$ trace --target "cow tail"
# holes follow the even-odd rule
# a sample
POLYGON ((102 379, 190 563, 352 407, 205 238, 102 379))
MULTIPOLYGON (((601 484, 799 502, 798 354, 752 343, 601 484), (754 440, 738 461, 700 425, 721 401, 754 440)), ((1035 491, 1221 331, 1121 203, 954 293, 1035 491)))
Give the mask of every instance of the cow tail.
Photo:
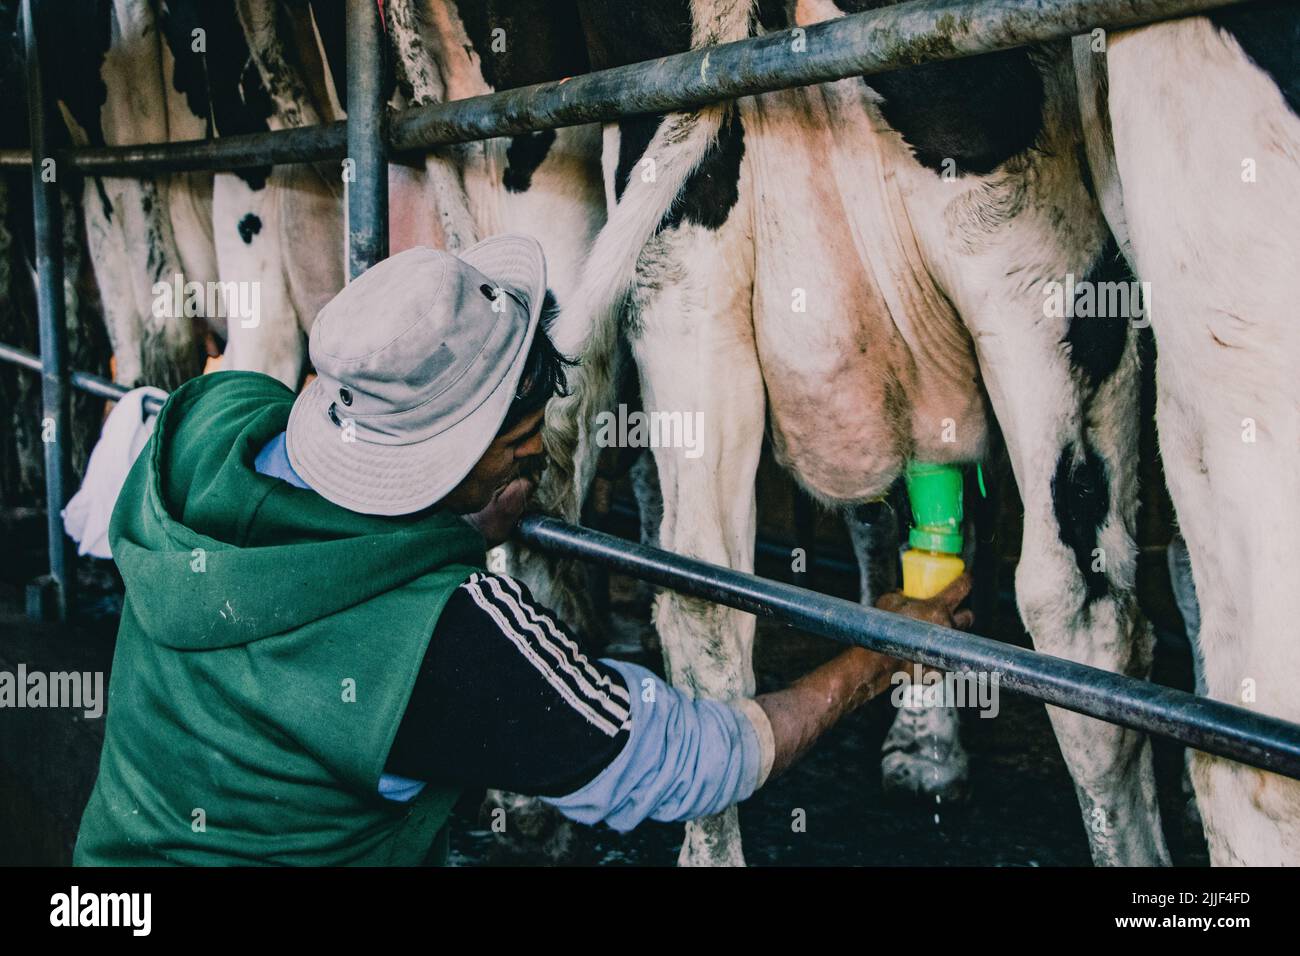
MULTIPOLYGON (((544 438, 551 463, 539 496, 542 505, 572 521, 577 521, 596 466, 598 450, 592 446, 591 432, 597 413, 613 406, 622 352, 617 334, 643 248, 652 239, 688 181, 716 141, 729 104, 719 104, 688 112, 665 116, 586 259, 579 289, 557 326, 555 340, 562 352, 580 357, 580 365, 573 370, 571 395, 549 403, 544 438)), ((748 37, 753 17, 753 0, 691 0, 693 49, 748 37)))
POLYGON ((643 248, 652 239, 690 177, 715 141, 726 109, 721 105, 695 112, 670 115, 663 121, 643 156, 654 164, 640 164, 637 169, 653 169, 654 175, 632 175, 618 204, 614 207, 584 263, 580 285, 553 332, 559 350, 579 358, 579 365, 570 372, 570 395, 549 403, 544 438, 550 463, 540 497, 545 508, 576 522, 595 468, 598 449, 592 447, 590 434, 597 414, 613 406, 620 363, 619 328, 643 248))

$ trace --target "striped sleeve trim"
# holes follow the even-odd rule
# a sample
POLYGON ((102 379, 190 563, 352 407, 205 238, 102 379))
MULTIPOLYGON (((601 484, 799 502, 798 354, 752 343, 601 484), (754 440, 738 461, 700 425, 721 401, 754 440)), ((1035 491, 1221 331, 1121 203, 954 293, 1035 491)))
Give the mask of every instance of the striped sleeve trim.
POLYGON ((626 705, 630 702, 628 690, 595 668, 581 650, 577 643, 567 634, 552 615, 526 598, 519 582, 511 577, 496 575, 493 580, 511 591, 517 603, 529 620, 545 628, 552 639, 567 649, 574 659, 579 662, 591 681, 626 705))
POLYGON ((627 691, 599 673, 573 641, 563 636, 561 630, 549 613, 524 599, 522 594, 510 588, 506 577, 475 572, 462 587, 555 691, 573 710, 606 735, 612 737, 631 726, 627 691))

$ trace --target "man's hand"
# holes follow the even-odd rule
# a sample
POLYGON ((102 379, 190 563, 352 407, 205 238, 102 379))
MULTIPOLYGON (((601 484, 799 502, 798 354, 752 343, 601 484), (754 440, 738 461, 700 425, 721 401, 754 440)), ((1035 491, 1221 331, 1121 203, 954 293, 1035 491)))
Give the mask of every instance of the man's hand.
MULTIPOLYGON (((775 750, 772 774, 780 772, 796 759, 828 728, 867 700, 889 688, 893 673, 911 668, 909 663, 859 647, 852 647, 798 680, 787 689, 758 697, 757 701, 767 715, 773 731, 775 750)), ((932 624, 963 629, 970 627, 974 620, 972 611, 955 609, 971 591, 970 574, 964 574, 934 598, 923 600, 908 599, 898 592, 885 595, 876 602, 878 608, 932 624)))
POLYGON ((946 627, 964 630, 971 628, 974 621, 973 612, 967 609, 957 610, 957 606, 969 595, 972 585, 971 575, 967 572, 956 579, 943 591, 929 599, 913 599, 905 597, 901 592, 892 592, 881 597, 874 605, 879 609, 909 617, 921 621, 946 627))
POLYGON ((520 476, 499 489, 487 506, 478 512, 465 515, 465 519, 476 527, 483 535, 489 547, 494 547, 506 541, 516 525, 535 486, 533 480, 526 476, 520 476))

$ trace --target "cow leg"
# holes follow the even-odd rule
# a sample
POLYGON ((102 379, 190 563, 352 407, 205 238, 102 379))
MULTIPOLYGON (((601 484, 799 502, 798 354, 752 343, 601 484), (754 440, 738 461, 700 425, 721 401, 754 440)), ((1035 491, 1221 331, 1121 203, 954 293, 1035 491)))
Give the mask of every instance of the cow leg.
MULTIPOLYGON (((152 180, 129 177, 88 179, 83 196, 89 247, 119 368, 116 380, 127 384, 149 383, 169 390, 202 370, 203 348, 193 320, 157 291, 160 284, 170 287, 182 269, 169 215, 167 187, 152 180)), ((155 5, 141 0, 119 0, 106 9, 109 42, 99 68, 100 96, 90 98, 95 108, 85 111, 84 90, 63 89, 60 101, 74 144, 102 142, 107 145, 167 140, 167 130, 155 5)))
MULTIPOLYGON (((181 271, 186 281, 205 283, 219 279, 212 221, 213 173, 208 170, 172 174, 159 178, 159 186, 165 195, 181 271)), ((199 57, 191 48, 193 24, 181 16, 173 6, 159 20, 163 99, 166 107, 168 142, 179 142, 203 139, 209 133, 207 111, 190 100, 190 94, 196 92, 188 85, 185 67, 194 65, 199 57), (181 50, 182 61, 179 69, 175 49, 181 50)), ((224 338, 227 333, 224 315, 207 315, 209 330, 224 338)), ((206 104, 206 96, 199 96, 206 104)))
POLYGON ((863 606, 872 606, 883 595, 898 589, 900 585, 898 498, 893 494, 885 498, 846 509, 844 519, 858 566, 860 586, 859 601, 863 606))
POLYGON ((113 218, 113 205, 105 190, 114 180, 87 179, 83 191, 83 205, 87 234, 87 243, 101 300, 105 324, 114 358, 114 380, 120 384, 130 387, 154 383, 146 381, 144 373, 144 331, 131 277, 132 267, 121 230, 113 218))
MULTIPOLYGON (((659 233, 646 247, 638 266, 633 298, 636 313, 630 336, 642 383, 646 413, 678 413, 699 423, 695 447, 660 447, 653 449, 664 507, 658 543, 670 552, 752 572, 755 529, 754 481, 764 433, 764 391, 753 339, 748 276, 751 247, 736 241, 735 215, 718 231, 688 222, 659 233)), ((755 688, 752 661, 755 618, 705 600, 666 591, 657 596, 654 613, 670 681, 694 695, 723 699, 752 695, 755 688)), ((687 823, 680 865, 744 865, 736 812, 734 807, 720 815, 687 823)))
MULTIPOLYGON (((970 766, 960 739, 960 723, 957 708, 919 704, 900 706, 882 745, 882 790, 896 795, 943 801, 957 800, 964 795, 970 766)), ((860 604, 870 607, 881 596, 900 587, 899 544, 899 507, 902 503, 896 487, 888 498, 847 509, 844 516, 860 572, 860 604)))
POLYGON ((115 380, 129 386, 148 384, 171 390, 202 370, 203 355, 192 318, 186 317, 170 295, 161 298, 155 290, 164 286, 171 293, 180 265, 164 203, 165 194, 154 183, 112 178, 86 181, 83 198, 88 245, 116 363, 115 380))
MULTIPOLYGON (((283 324, 296 317, 306 334, 319 311, 345 285, 343 188, 335 163, 276 166, 257 200, 262 208, 253 211, 266 231, 260 242, 253 236, 251 264, 267 266, 260 280, 276 311, 266 313, 275 325, 255 335, 243 328, 234 333, 261 348, 268 344, 275 350, 267 360, 275 364, 264 370, 294 387, 298 372, 290 344, 296 339, 283 324), (281 275, 273 278, 270 269, 272 262, 281 275), (278 243, 272 258, 268 245, 278 243), (282 297, 288 308, 281 312, 282 297)), ((319 36, 310 12, 304 5, 282 5, 270 0, 237 0, 236 10, 249 50, 274 109, 265 122, 270 130, 311 126, 343 115, 322 55, 319 36)), ((246 362, 249 353, 240 343, 235 359, 246 362)))
MULTIPOLYGON (((1240 380, 1250 388, 1239 391, 1220 381, 1211 389, 1195 370, 1207 368, 1205 350, 1194 347, 1161 351, 1157 414, 1166 473, 1191 558, 1201 619, 1192 652, 1202 661, 1196 677, 1209 697, 1294 721, 1300 718, 1293 691, 1300 669, 1283 638, 1296 602, 1285 585, 1268 584, 1269 573, 1288 564, 1286 533, 1277 541, 1279 523, 1295 525, 1286 513, 1300 489, 1294 452, 1300 433, 1293 411, 1263 408, 1285 385, 1259 385, 1257 370, 1240 380), (1244 442, 1241 421, 1258 416, 1286 440, 1261 432, 1257 446, 1244 442), (1171 368, 1181 360, 1187 364, 1181 371, 1171 368)), ((1188 767, 1210 854, 1214 865, 1293 865, 1300 861, 1300 786, 1294 781, 1192 750, 1188 752, 1188 767)), ((1180 305, 1161 298, 1159 308, 1180 308, 1179 318, 1212 329, 1224 314, 1197 313, 1198 303, 1213 301, 1212 291, 1192 288, 1180 305)))
MULTIPOLYGON (((1197 640, 1207 696, 1292 721, 1300 720, 1300 656, 1293 638, 1300 596, 1290 579, 1300 515, 1300 415, 1295 400, 1295 370, 1300 344, 1290 283, 1300 236, 1300 104, 1279 92, 1294 61, 1268 58, 1279 37, 1294 35, 1297 13, 1292 6, 1271 4, 1160 25, 1111 37, 1109 54, 1111 119, 1136 263, 1153 296, 1152 323, 1158 345, 1157 420, 1166 475, 1190 557, 1200 618, 1197 640)), ((1279 865, 1300 863, 1300 783, 1194 751, 1191 772, 1213 864, 1279 865)))
POLYGON ((280 246, 279 205, 273 191, 277 186, 277 170, 264 178, 259 170, 242 174, 221 172, 213 178, 213 223, 228 331, 224 369, 261 371, 296 389, 301 376, 304 354, 303 338, 286 279, 280 246), (232 299, 232 292, 237 301, 256 308, 242 310, 232 299))
MULTIPOLYGON (((1137 361, 1132 334, 1122 346, 1113 371, 1090 400, 1079 388, 1061 343, 1063 330, 1047 322, 1022 321, 1012 335, 1006 317, 1041 312, 1041 294, 1027 301, 1010 297, 987 303, 992 312, 976 314, 972 322, 977 330, 981 367, 1006 438, 1025 509, 1023 543, 1015 582, 1021 615, 1039 651, 1140 678, 1149 676, 1153 641, 1137 609, 1133 586, 1136 552, 1132 536, 1136 506, 1136 427, 1134 419, 1137 361), (1003 335, 991 331, 996 323, 1004 324, 1003 335)), ((1148 865, 1169 863, 1156 802, 1150 741, 1141 733, 1049 706, 1048 712, 1077 791, 1094 860, 1101 865, 1148 865)))

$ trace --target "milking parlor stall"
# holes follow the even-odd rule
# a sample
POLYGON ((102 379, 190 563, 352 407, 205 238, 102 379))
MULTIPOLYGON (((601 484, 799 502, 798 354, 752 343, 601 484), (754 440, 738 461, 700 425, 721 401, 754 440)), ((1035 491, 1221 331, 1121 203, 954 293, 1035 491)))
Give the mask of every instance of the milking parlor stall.
MULTIPOLYGON (((1272 0, 347 0, 12 0, 0 3, 0 393, 0 522, 0 862, 10 865, 352 863, 1007 867, 1285 866, 1300 863, 1300 591, 1286 575, 1300 523, 1300 414, 1293 393, 1300 340, 1289 283, 1300 255, 1300 6, 1272 0), (464 490, 500 447, 513 466, 477 501, 464 490), (408 506, 384 497, 403 474, 408 506)), ((1104 916, 1169 914, 1126 890, 1104 916)), ((1191 917, 1246 917, 1248 899, 1211 909, 1181 899, 1191 917)))

